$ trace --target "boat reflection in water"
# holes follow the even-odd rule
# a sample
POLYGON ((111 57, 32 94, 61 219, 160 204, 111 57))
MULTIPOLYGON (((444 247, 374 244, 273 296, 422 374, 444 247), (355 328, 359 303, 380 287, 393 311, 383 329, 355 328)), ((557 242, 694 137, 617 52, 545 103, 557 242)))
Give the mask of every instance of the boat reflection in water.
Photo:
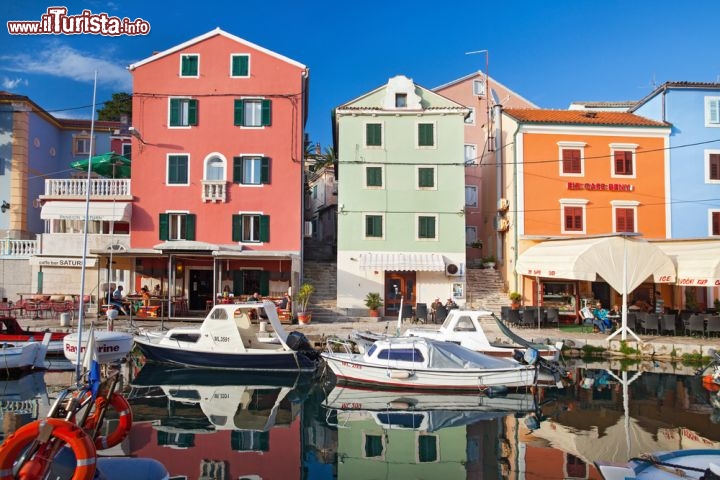
POLYGON ((139 424, 131 433, 130 443, 139 447, 133 449, 133 455, 152 457, 161 461, 173 475, 199 475, 208 478, 234 478, 257 475, 261 478, 295 478, 300 470, 301 426, 298 418, 303 401, 313 384, 313 374, 273 372, 233 372, 205 369, 192 369, 147 363, 131 383, 130 401, 139 424), (177 449, 186 450, 179 456, 177 449))

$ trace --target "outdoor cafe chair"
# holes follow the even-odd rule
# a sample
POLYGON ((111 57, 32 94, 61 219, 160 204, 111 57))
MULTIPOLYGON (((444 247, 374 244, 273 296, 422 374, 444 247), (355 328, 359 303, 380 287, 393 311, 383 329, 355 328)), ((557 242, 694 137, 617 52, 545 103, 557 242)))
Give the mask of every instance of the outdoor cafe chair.
POLYGON ((537 326, 537 322, 536 317, 537 309, 532 307, 526 307, 523 312, 519 326, 522 327, 532 327, 537 326))
POLYGON ((660 333, 659 316, 656 314, 649 314, 642 324, 645 334, 652 330, 655 331, 659 334, 660 333))
POLYGON ((559 310, 558 308, 554 308, 550 307, 552 308, 547 308, 545 320, 547 324, 552 324, 559 325, 559 310))
POLYGON ((710 337, 712 333, 717 333, 720 337, 720 316, 716 315, 712 315, 708 320, 706 328, 706 332, 708 337, 710 337))
POLYGON ((444 323, 445 320, 448 312, 445 306, 441 305, 436 308, 434 318, 434 323, 438 323, 440 324, 444 323))
POLYGON ((501 311, 500 318, 502 321, 507 323, 509 318, 509 313, 507 313, 511 310, 511 306, 501 306, 501 311))
POLYGON ((673 336, 677 335, 676 334, 676 320, 674 314, 663 314, 661 318, 660 332, 661 334, 666 331, 672 331, 673 336))
POLYGON ((693 336, 693 334, 699 332, 703 338, 705 333, 704 328, 704 319, 701 315, 694 314, 689 318, 687 331, 689 335, 693 336))
POLYGON ((417 303, 416 306, 415 318, 417 321, 421 321, 423 323, 427 323, 428 312, 428 308, 426 303, 417 303))
POLYGON ((519 310, 515 309, 509 309, 508 314, 507 323, 510 325, 517 326, 520 324, 521 320, 520 314, 519 310))
MULTIPOLYGON (((636 313, 628 312, 626 318, 626 322, 627 326, 630 330, 635 331, 637 328, 637 317, 636 313)), ((623 321, 621 320, 618 322, 620 323, 623 321)))

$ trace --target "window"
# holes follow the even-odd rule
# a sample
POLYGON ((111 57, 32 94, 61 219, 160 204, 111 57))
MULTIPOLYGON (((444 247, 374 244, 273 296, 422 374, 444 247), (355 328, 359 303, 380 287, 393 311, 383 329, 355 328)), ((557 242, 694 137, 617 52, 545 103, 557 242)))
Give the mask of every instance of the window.
POLYGON ((418 189, 436 189, 435 174, 436 171, 434 167, 418 167, 417 172, 417 183, 418 189))
POLYGON ((392 348, 390 349, 384 349, 379 352, 377 356, 378 359, 412 362, 420 363, 424 362, 424 357, 421 351, 416 348, 392 348))
POLYGON ((232 54, 231 57, 231 77, 249 77, 249 55, 245 54, 232 54))
POLYGON ((232 216, 232 241, 237 242, 256 243, 269 241, 269 216, 258 214, 237 214, 232 216))
POLYGON ((195 240, 195 230, 196 218, 195 214, 183 213, 161 213, 159 217, 159 240, 195 240))
POLYGON ((383 216, 381 215, 368 214, 364 216, 365 226, 365 238, 383 238, 383 216))
POLYGON ((630 177, 635 178, 636 174, 635 161, 635 154, 638 144, 610 144, 612 162, 611 173, 611 177, 630 177))
POLYGON ((464 147, 464 161, 466 166, 473 165, 477 164, 477 149, 476 145, 466 144, 464 147))
POLYGON ((465 228, 466 246, 469 246, 477 242, 477 227, 475 226, 466 226, 465 228))
POLYGON ((366 175, 365 183, 366 187, 381 188, 383 187, 383 167, 379 166, 367 166, 365 169, 365 177, 366 175))
POLYGON ((225 180, 225 162, 221 158, 217 157, 210 157, 206 162, 205 174, 204 178, 205 180, 216 181, 225 180))
POLYGON ((364 443, 364 449, 363 454, 364 458, 373 458, 382 457, 384 452, 384 444, 382 435, 377 435, 365 434, 364 443))
POLYGON ((720 97, 705 97, 705 127, 720 127, 720 97))
POLYGON ((431 147, 435 146, 434 131, 434 123, 419 123, 418 126, 418 143, 417 143, 419 147, 431 147))
POLYGON ((366 123, 366 140, 365 145, 368 147, 379 147, 383 145, 382 138, 382 124, 378 123, 366 123))
POLYGON ((582 174, 581 155, 581 151, 578 149, 562 149, 562 174, 582 174))
POLYGON ((631 233, 635 232, 635 208, 615 208, 615 232, 631 233))
POLYGON ((167 178, 166 183, 169 185, 189 185, 189 155, 168 155, 167 160, 167 178))
POLYGON ((90 145, 91 143, 90 136, 84 135, 82 136, 75 136, 73 139, 73 155, 90 155, 90 145))
POLYGON ((418 239, 436 239, 436 226, 437 218, 434 216, 418 216, 418 232, 417 230, 418 239))
POLYGON ((720 211, 714 211, 710 210, 710 236, 720 236, 720 211))
POLYGON ((705 178, 707 183, 720 183, 720 150, 705 150, 705 157, 706 158, 705 165, 705 178))
POLYGON ((474 107, 470 107, 469 110, 470 110, 469 114, 465 117, 464 122, 466 124, 470 125, 474 125, 476 121, 476 111, 474 107))
POLYGON ((265 99, 236 99, 234 103, 234 125, 246 127, 262 127, 271 125, 271 100, 265 99))
POLYGON ((581 233, 585 233, 585 219, 586 211, 585 207, 588 201, 584 199, 560 199, 561 209, 561 232, 574 234, 581 233))
POLYGON ((198 123, 198 102, 196 99, 182 98, 170 98, 169 125, 171 127, 181 127, 196 126, 198 123))
POLYGON ((199 77, 199 55, 195 54, 184 54, 180 56, 181 60, 181 66, 180 77, 199 77))
POLYGON ((270 158, 259 156, 242 156, 233 158, 233 182, 245 185, 258 185, 270 183, 270 158))
POLYGON ((398 108, 403 108, 407 107, 407 94, 403 93, 396 93, 395 96, 395 107, 398 108))
POLYGON ((419 462, 434 462, 438 461, 438 437, 434 435, 419 434, 417 439, 418 459, 419 462))
POLYGON ((465 206, 470 207, 478 207, 478 186, 465 186, 465 206))
POLYGON ((131 160, 131 143, 123 143, 122 146, 121 155, 128 159, 129 160, 131 160))
POLYGON ((473 95, 480 96, 484 96, 486 92, 485 84, 485 80, 474 80, 473 83, 473 95))

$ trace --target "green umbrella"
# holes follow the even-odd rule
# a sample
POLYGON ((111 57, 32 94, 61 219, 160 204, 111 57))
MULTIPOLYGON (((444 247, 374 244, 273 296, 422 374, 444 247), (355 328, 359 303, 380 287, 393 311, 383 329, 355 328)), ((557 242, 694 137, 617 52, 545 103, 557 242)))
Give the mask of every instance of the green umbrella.
POLYGON ((91 164, 91 171, 104 177, 113 178, 130 178, 131 166, 131 161, 125 157, 114 152, 111 152, 85 159, 75 161, 70 164, 71 168, 87 172, 89 161, 91 164))

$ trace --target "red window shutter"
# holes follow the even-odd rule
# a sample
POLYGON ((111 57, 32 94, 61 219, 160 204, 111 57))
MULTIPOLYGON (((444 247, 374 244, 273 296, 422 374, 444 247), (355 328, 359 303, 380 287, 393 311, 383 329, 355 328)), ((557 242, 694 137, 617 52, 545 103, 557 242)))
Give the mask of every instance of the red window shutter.
POLYGON ((633 175, 632 160, 632 152, 628 151, 614 151, 615 169, 615 174, 620 175, 633 175))
POLYGON ((616 232, 628 232, 632 233, 635 231, 634 224, 634 210, 629 208, 617 208, 616 211, 616 232))
POLYGON ((713 212, 712 215, 712 235, 720 235, 720 212, 713 212))
POLYGON ((577 174, 581 173, 580 150, 574 149, 563 149, 563 173, 568 174, 577 174))
POLYGON ((720 154, 709 154, 709 172, 711 180, 720 180, 720 154))
POLYGON ((565 231, 582 231, 583 227, 582 220, 582 208, 578 207, 565 207, 564 211, 565 223, 565 231))

